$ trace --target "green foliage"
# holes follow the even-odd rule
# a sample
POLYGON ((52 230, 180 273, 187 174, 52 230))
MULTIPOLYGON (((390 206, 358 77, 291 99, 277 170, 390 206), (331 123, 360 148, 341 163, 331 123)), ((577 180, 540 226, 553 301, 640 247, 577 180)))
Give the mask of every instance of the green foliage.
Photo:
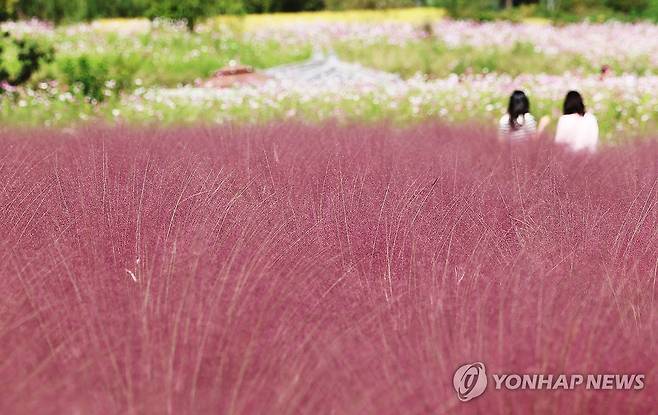
POLYGON ((191 29, 200 20, 209 15, 280 12, 309 11, 325 9, 339 10, 356 9, 376 9, 406 7, 422 5, 445 8, 452 17, 485 20, 502 19, 516 21, 532 16, 548 17, 557 21, 576 21, 586 18, 593 20, 650 18, 658 21, 658 0, 178 0, 0 0, 0 20, 34 17, 59 23, 109 17, 159 17, 186 20, 191 29))
MULTIPOLYGON (((514 76, 531 73, 548 73, 559 74, 578 68, 594 74, 599 69, 592 66, 586 59, 576 55, 547 56, 535 50, 534 45, 527 43, 516 43, 494 48, 478 48, 467 46, 452 48, 434 40, 425 41, 394 45, 387 44, 367 45, 350 42, 345 42, 334 45, 339 56, 343 59, 357 62, 369 67, 396 73, 408 78, 420 73, 431 78, 444 78, 452 74, 483 73, 495 72, 509 74, 514 76)), ((611 62, 614 70, 618 69, 616 62, 611 62)))
POLYGON ((0 12, 5 11, 9 18, 20 18, 33 17, 54 22, 88 20, 104 17, 132 17, 143 16, 152 0, 0 0, 0 12), (1 1, 12 3, 14 7, 3 9, 1 1))
POLYGON ((18 0, 0 0, 0 21, 3 21, 8 19, 12 17, 14 13, 14 9, 16 4, 18 0))
POLYGON ((9 33, 3 33, 0 43, 0 83, 15 86, 21 85, 29 81, 33 74, 38 71, 42 64, 53 61, 53 50, 50 48, 46 48, 31 40, 25 39, 15 39, 11 37, 9 33), (14 56, 9 56, 12 51, 14 56))
POLYGON ((66 20, 74 21, 83 19, 85 16, 85 0, 18 0, 15 6, 14 12, 17 17, 35 17, 39 19, 51 21, 57 24, 66 20))
POLYGON ((611 19, 626 20, 631 20, 639 18, 647 18, 658 20, 658 0, 530 0, 526 1, 518 0, 509 1, 503 0, 427 0, 428 5, 445 8, 453 18, 464 18, 484 21, 497 19, 517 21, 530 17, 547 17, 559 22, 575 22, 585 19, 597 21, 603 21, 611 19), (505 7, 511 4, 516 7, 510 8, 505 7))
POLYGON ((143 16, 151 2, 150 0, 86 0, 86 5, 85 10, 87 19, 91 19, 99 17, 132 17, 143 16))
POLYGON ((60 68, 67 83, 76 90, 76 89, 83 95, 98 102, 104 101, 104 96, 105 84, 109 81, 108 68, 103 62, 96 62, 85 56, 75 59, 68 59, 61 62, 60 68))
POLYGON ((649 3, 644 13, 645 16, 658 22, 658 0, 649 0, 649 3))
POLYGON ((495 14, 498 9, 499 11, 499 2, 496 0, 442 0, 437 3, 438 6, 445 7, 451 17, 456 18, 465 18, 483 21, 493 20, 496 16, 495 14))
POLYGON ((363 9, 376 9, 395 8, 412 7, 418 3, 414 0, 323 0, 326 8, 334 10, 363 9))
POLYGON ((233 15, 240 15, 246 13, 246 9, 245 2, 241 0, 216 0, 212 10, 212 14, 233 15))
POLYGON ((643 12, 647 8, 649 4, 648 0, 607 0, 606 5, 614 10, 626 13, 639 13, 643 12))
POLYGON ((40 73, 40 79, 55 79, 68 83, 61 69, 62 62, 77 58, 83 55, 94 62, 102 61, 111 69, 110 78, 122 84, 121 79, 127 79, 126 88, 130 88, 138 79, 143 86, 161 86, 174 87, 181 84, 190 84, 199 79, 205 79, 232 60, 258 68, 264 68, 298 61, 311 57, 312 45, 291 46, 274 42, 259 43, 246 41, 231 35, 218 36, 219 30, 193 33, 165 30, 155 30, 135 35, 129 43, 124 36, 103 32, 67 34, 64 29, 60 29, 52 42, 58 46, 57 61, 48 68, 48 73, 40 73))
POLYGON ((84 55, 77 57, 69 57, 58 62, 59 70, 64 81, 76 92, 96 102, 102 102, 107 98, 116 95, 120 92, 132 87, 138 68, 135 61, 126 59, 121 56, 110 59, 99 59, 84 55))
MULTIPOLYGON (((193 31, 196 24, 200 19, 211 15, 217 12, 217 2, 212 0, 152 0, 150 5, 146 12, 147 17, 152 19, 159 17, 167 18, 175 20, 184 20, 189 30, 193 31)), ((232 9, 235 5, 227 0, 225 0, 220 3, 225 7, 232 9)))

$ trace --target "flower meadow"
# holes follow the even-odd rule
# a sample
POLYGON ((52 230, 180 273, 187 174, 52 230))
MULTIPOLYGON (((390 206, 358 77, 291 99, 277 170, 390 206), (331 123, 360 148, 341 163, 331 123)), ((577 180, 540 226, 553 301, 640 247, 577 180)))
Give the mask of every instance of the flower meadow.
POLYGON ((547 414, 650 413, 658 406, 656 279, 658 272, 658 140, 640 140, 602 149, 595 154, 569 152, 544 138, 510 146, 499 143, 491 129, 475 126, 451 127, 428 121, 402 129, 386 124, 286 123, 158 128, 88 125, 72 130, 7 130, 0 133, 0 370, 0 413, 257 414, 543 413, 547 414), (451 383, 455 369, 465 363, 483 361, 489 373, 640 373, 647 376, 643 390, 503 391, 489 385, 482 397, 460 403, 451 383))
POLYGON ((282 77, 257 87, 248 86, 221 90, 190 86, 178 88, 138 88, 133 92, 98 106, 79 100, 70 92, 62 93, 47 84, 38 92, 21 92, 1 107, 3 117, 11 124, 35 123, 50 126, 66 126, 100 118, 112 121, 174 125, 178 124, 243 122, 254 123, 285 119, 303 120, 307 122, 334 119, 342 122, 390 120, 402 126, 433 118, 453 123, 471 122, 494 125, 506 109, 508 92, 518 88, 528 91, 532 104, 531 110, 536 116, 549 115, 553 127, 561 112, 561 103, 566 90, 578 89, 584 93, 587 106, 599 119, 602 143, 612 144, 655 133, 658 123, 658 76, 618 76, 606 78, 540 75, 512 76, 489 74, 430 80, 419 77, 406 80, 374 76, 366 82, 352 83, 343 79, 326 79, 321 82, 302 82, 294 78, 282 77))
POLYGON ((420 78, 405 81, 349 85, 329 82, 311 85, 291 79, 284 79, 259 88, 241 88, 230 91, 220 91, 195 88, 186 88, 175 90, 145 90, 143 94, 131 96, 122 106, 126 116, 137 120, 145 110, 152 117, 171 122, 184 116, 180 113, 172 114, 182 108, 194 109, 185 115, 188 122, 200 119, 221 123, 236 119, 252 122, 280 118, 300 118, 306 120, 336 119, 350 121, 388 119, 403 124, 434 118, 455 123, 467 121, 494 124, 506 110, 508 90, 521 89, 528 91, 532 102, 532 112, 537 115, 548 115, 555 121, 561 114, 561 104, 566 90, 578 88, 586 95, 589 109, 599 117, 603 142, 614 144, 636 135, 645 135, 655 132, 658 126, 658 76, 645 77, 623 76, 601 80, 597 77, 580 78, 575 80, 570 76, 524 76, 516 77, 492 75, 463 77, 454 76, 446 79, 428 81, 420 78))
POLYGON ((435 39, 450 47, 470 46, 479 48, 512 46, 516 44, 530 44, 535 51, 552 56, 563 54, 581 56, 596 66, 638 59, 646 59, 654 69, 658 66, 658 26, 652 23, 629 23, 613 22, 593 24, 582 23, 560 26, 525 23, 497 22, 479 22, 442 19, 424 25, 394 21, 356 24, 352 22, 295 22, 270 26, 264 25, 248 33, 249 39, 258 42, 268 42, 273 40, 289 45, 311 43, 315 45, 331 46, 338 41, 365 43, 401 45, 431 38, 435 39), (578 42, 569 41, 578 38, 578 42))
POLYGON ((567 89, 581 89, 590 110, 599 118, 603 141, 616 144, 633 137, 654 133, 658 120, 657 70, 658 66, 658 26, 651 23, 583 23, 563 25, 499 22, 480 23, 442 18, 441 13, 424 9, 390 12, 307 13, 301 18, 286 14, 213 18, 198 27, 196 33, 187 33, 184 24, 174 22, 118 19, 58 27, 36 21, 2 23, 2 28, 20 36, 33 37, 56 48, 56 61, 43 69, 32 85, 6 91, 0 98, 0 120, 6 124, 67 127, 97 119, 153 124, 252 122, 287 119, 364 121, 391 120, 405 125, 431 119, 457 123, 467 121, 494 123, 504 111, 507 97, 514 88, 522 88, 530 94, 535 115, 550 115, 553 129, 567 89), (236 61, 263 71, 305 60, 318 53, 333 54, 343 61, 357 63, 370 70, 356 82, 328 78, 310 84, 293 77, 278 77, 261 87, 197 88, 219 68, 236 61), (66 61, 88 56, 95 68, 109 68, 99 82, 100 97, 84 97, 84 87, 62 74, 66 61), (599 72, 603 66, 611 69, 603 80, 599 72))
MULTIPOLYGON (((451 47, 472 46, 478 48, 511 46, 518 43, 531 45, 538 52, 550 55, 569 54, 582 56, 597 66, 642 58, 646 59, 654 68, 658 67, 658 26, 649 22, 627 23, 619 22, 595 23, 577 23, 559 26, 548 24, 500 22, 480 22, 445 19, 436 13, 428 11, 425 20, 420 15, 412 21, 399 20, 394 17, 385 20, 386 12, 373 12, 382 14, 382 20, 336 19, 312 19, 313 14, 306 14, 305 19, 294 18, 294 14, 282 19, 275 15, 255 15, 242 18, 219 17, 199 26, 197 33, 212 35, 216 41, 222 38, 243 37, 247 42, 268 45, 273 42, 283 44, 287 47, 310 44, 314 46, 331 47, 337 42, 346 41, 361 43, 402 45, 408 43, 433 38, 451 47), (569 39, 579 39, 570 43, 569 39)), ((21 35, 32 35, 57 40, 69 40, 63 46, 64 52, 73 53, 95 52, 104 54, 116 35, 128 41, 127 48, 140 47, 136 34, 146 34, 154 30, 162 37, 175 33, 183 37, 187 35, 184 23, 159 20, 152 24, 145 20, 122 20, 118 19, 66 26, 58 29, 47 23, 35 21, 2 23, 0 28, 21 35)))

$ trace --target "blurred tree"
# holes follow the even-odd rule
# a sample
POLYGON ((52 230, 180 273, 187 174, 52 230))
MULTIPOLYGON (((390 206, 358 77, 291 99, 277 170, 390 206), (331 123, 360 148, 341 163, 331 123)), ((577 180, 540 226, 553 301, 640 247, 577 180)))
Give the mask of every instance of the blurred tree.
POLYGON ((615 10, 626 13, 640 13, 644 11, 649 5, 649 0, 607 0, 606 5, 615 10))
POLYGON ((217 2, 212 0, 154 0, 150 2, 150 7, 146 10, 147 17, 152 18, 163 17, 178 20, 185 20, 189 30, 193 31, 197 22, 202 18, 206 17, 215 12, 216 8, 217 2))
POLYGON ((645 11, 646 16, 647 16, 657 21, 658 21, 658 0, 650 0, 646 10, 645 11))
POLYGON ((337 10, 360 9, 377 9, 388 8, 411 7, 417 5, 415 0, 325 0, 324 4, 328 9, 337 10))
POLYGON ((47 20, 57 24, 65 20, 79 20, 85 17, 85 10, 86 0, 19 0, 15 2, 15 14, 19 17, 35 17, 42 20, 47 20))
POLYGON ((7 32, 1 33, 0 48, 0 91, 4 90, 7 86, 17 86, 26 83, 39 68, 43 63, 52 62, 54 53, 52 48, 45 48, 33 41, 26 39, 15 39, 7 32), (15 61, 18 65, 11 65, 14 70, 9 69, 8 60, 4 50, 11 49, 15 50, 15 61))
POLYGON ((18 0, 0 0, 0 21, 2 21, 10 19, 14 14, 15 10, 15 6, 18 0))
POLYGON ((103 17, 164 17, 176 19, 185 19, 192 29, 199 19, 212 14, 228 14, 305 11, 320 10, 325 8, 337 10, 356 9, 372 9, 416 6, 423 5, 446 8, 452 16, 485 20, 494 19, 499 9, 528 4, 539 4, 538 10, 550 12, 551 16, 563 13, 572 13, 576 16, 587 16, 591 11, 603 12, 607 9, 636 16, 644 16, 658 19, 658 0, 182 0, 178 1, 174 0, 0 0, 0 20, 32 17, 57 23, 65 21, 90 20, 103 17))
MULTIPOLYGON (((325 8, 325 0, 243 0, 238 0, 239 3, 243 4, 243 8, 245 12, 252 13, 283 12, 308 11, 320 10, 325 8)), ((343 2, 345 0, 335 0, 334 4, 343 2)), ((326 8, 331 8, 328 4, 326 8)))

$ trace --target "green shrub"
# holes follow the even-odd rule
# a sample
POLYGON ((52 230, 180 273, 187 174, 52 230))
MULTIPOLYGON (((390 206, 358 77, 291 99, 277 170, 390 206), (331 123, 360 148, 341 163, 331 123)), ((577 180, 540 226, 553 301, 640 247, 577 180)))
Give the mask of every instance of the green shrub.
POLYGON ((0 83, 12 86, 16 86, 21 85, 29 81, 34 73, 44 64, 52 61, 54 54, 52 48, 42 46, 35 41, 27 39, 16 39, 11 37, 9 33, 5 32, 2 36, 0 43, 0 83))
POLYGON ((461 19, 471 19, 481 21, 485 21, 494 20, 496 17, 496 13, 499 9, 499 2, 496 0, 442 0, 436 4, 445 8, 451 17, 461 19))
POLYGON ((35 17, 39 19, 51 21, 57 24, 63 21, 74 21, 84 19, 86 10, 87 0, 18 0, 15 5, 14 12, 17 17, 35 17))
POLYGON ((649 4, 648 0, 607 0, 606 5, 612 9, 618 11, 625 13, 636 13, 634 14, 642 13, 647 8, 649 4))
POLYGON ((527 1, 515 0, 511 2, 517 7, 509 8, 504 7, 508 2, 504 0, 427 0, 429 6, 444 7, 452 17, 479 20, 492 20, 501 19, 515 21, 520 21, 527 17, 538 16, 550 18, 558 22, 576 22, 585 19, 602 22, 610 19, 625 20, 634 20, 638 18, 647 17, 658 20, 658 0, 545 0, 527 1))
POLYGON ((109 72, 107 66, 102 62, 96 62, 85 56, 77 58, 70 58, 60 62, 60 67, 64 79, 69 85, 74 92, 78 92, 87 97, 98 102, 105 100, 105 86, 109 79, 109 72))
POLYGON ((58 62, 60 76, 69 86, 72 90, 90 99, 100 102, 109 97, 118 95, 122 91, 131 89, 134 84, 135 75, 139 69, 138 64, 133 60, 126 59, 120 56, 109 59, 95 59, 84 55, 82 56, 65 58, 58 62))
POLYGON ((150 2, 149 0, 85 0, 82 5, 84 6, 84 17, 89 20, 101 17, 132 17, 143 16, 147 9, 150 2))
POLYGON ((363 9, 376 9, 393 8, 412 7, 418 3, 414 0, 325 0, 324 3, 326 8, 334 10, 363 9))
POLYGON ((14 14, 15 10, 15 6, 18 0, 0 0, 0 21, 2 21, 10 19, 14 14))
POLYGON ((658 0, 650 0, 648 5, 645 11, 644 12, 644 16, 654 20, 654 21, 658 21, 658 0))
POLYGON ((8 11, 10 17, 15 18, 35 17, 44 20, 48 20, 57 23, 64 21, 90 20, 105 17, 131 17, 144 16, 147 9, 152 0, 0 0, 0 11, 2 11, 2 1, 13 4, 13 7, 8 11))
POLYGON ((245 14, 247 10, 246 7, 245 2, 241 0, 218 0, 213 7, 213 14, 219 14, 238 15, 245 14))
POLYGON ((215 13, 217 4, 212 0, 152 0, 150 6, 147 10, 146 15, 151 19, 159 17, 185 21, 189 30, 193 31, 197 22, 201 19, 215 13))

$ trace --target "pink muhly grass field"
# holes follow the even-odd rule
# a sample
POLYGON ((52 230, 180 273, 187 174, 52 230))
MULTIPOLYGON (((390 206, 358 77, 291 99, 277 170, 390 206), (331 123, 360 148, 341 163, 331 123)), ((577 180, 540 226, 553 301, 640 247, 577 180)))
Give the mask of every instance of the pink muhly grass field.
POLYGON ((491 133, 476 127, 453 129, 430 123, 402 131, 385 126, 277 124, 262 126, 147 130, 124 127, 91 127, 75 132, 1 132, 0 139, 0 414, 278 414, 605 413, 646 414, 656 410, 658 391, 656 278, 658 270, 658 141, 646 141, 600 151, 597 155, 572 154, 544 140, 512 147, 499 145, 491 133), (488 373, 645 373, 645 389, 638 391, 495 391, 492 380, 483 395, 465 404, 458 400, 452 384, 453 372, 463 363, 484 361, 488 373))

